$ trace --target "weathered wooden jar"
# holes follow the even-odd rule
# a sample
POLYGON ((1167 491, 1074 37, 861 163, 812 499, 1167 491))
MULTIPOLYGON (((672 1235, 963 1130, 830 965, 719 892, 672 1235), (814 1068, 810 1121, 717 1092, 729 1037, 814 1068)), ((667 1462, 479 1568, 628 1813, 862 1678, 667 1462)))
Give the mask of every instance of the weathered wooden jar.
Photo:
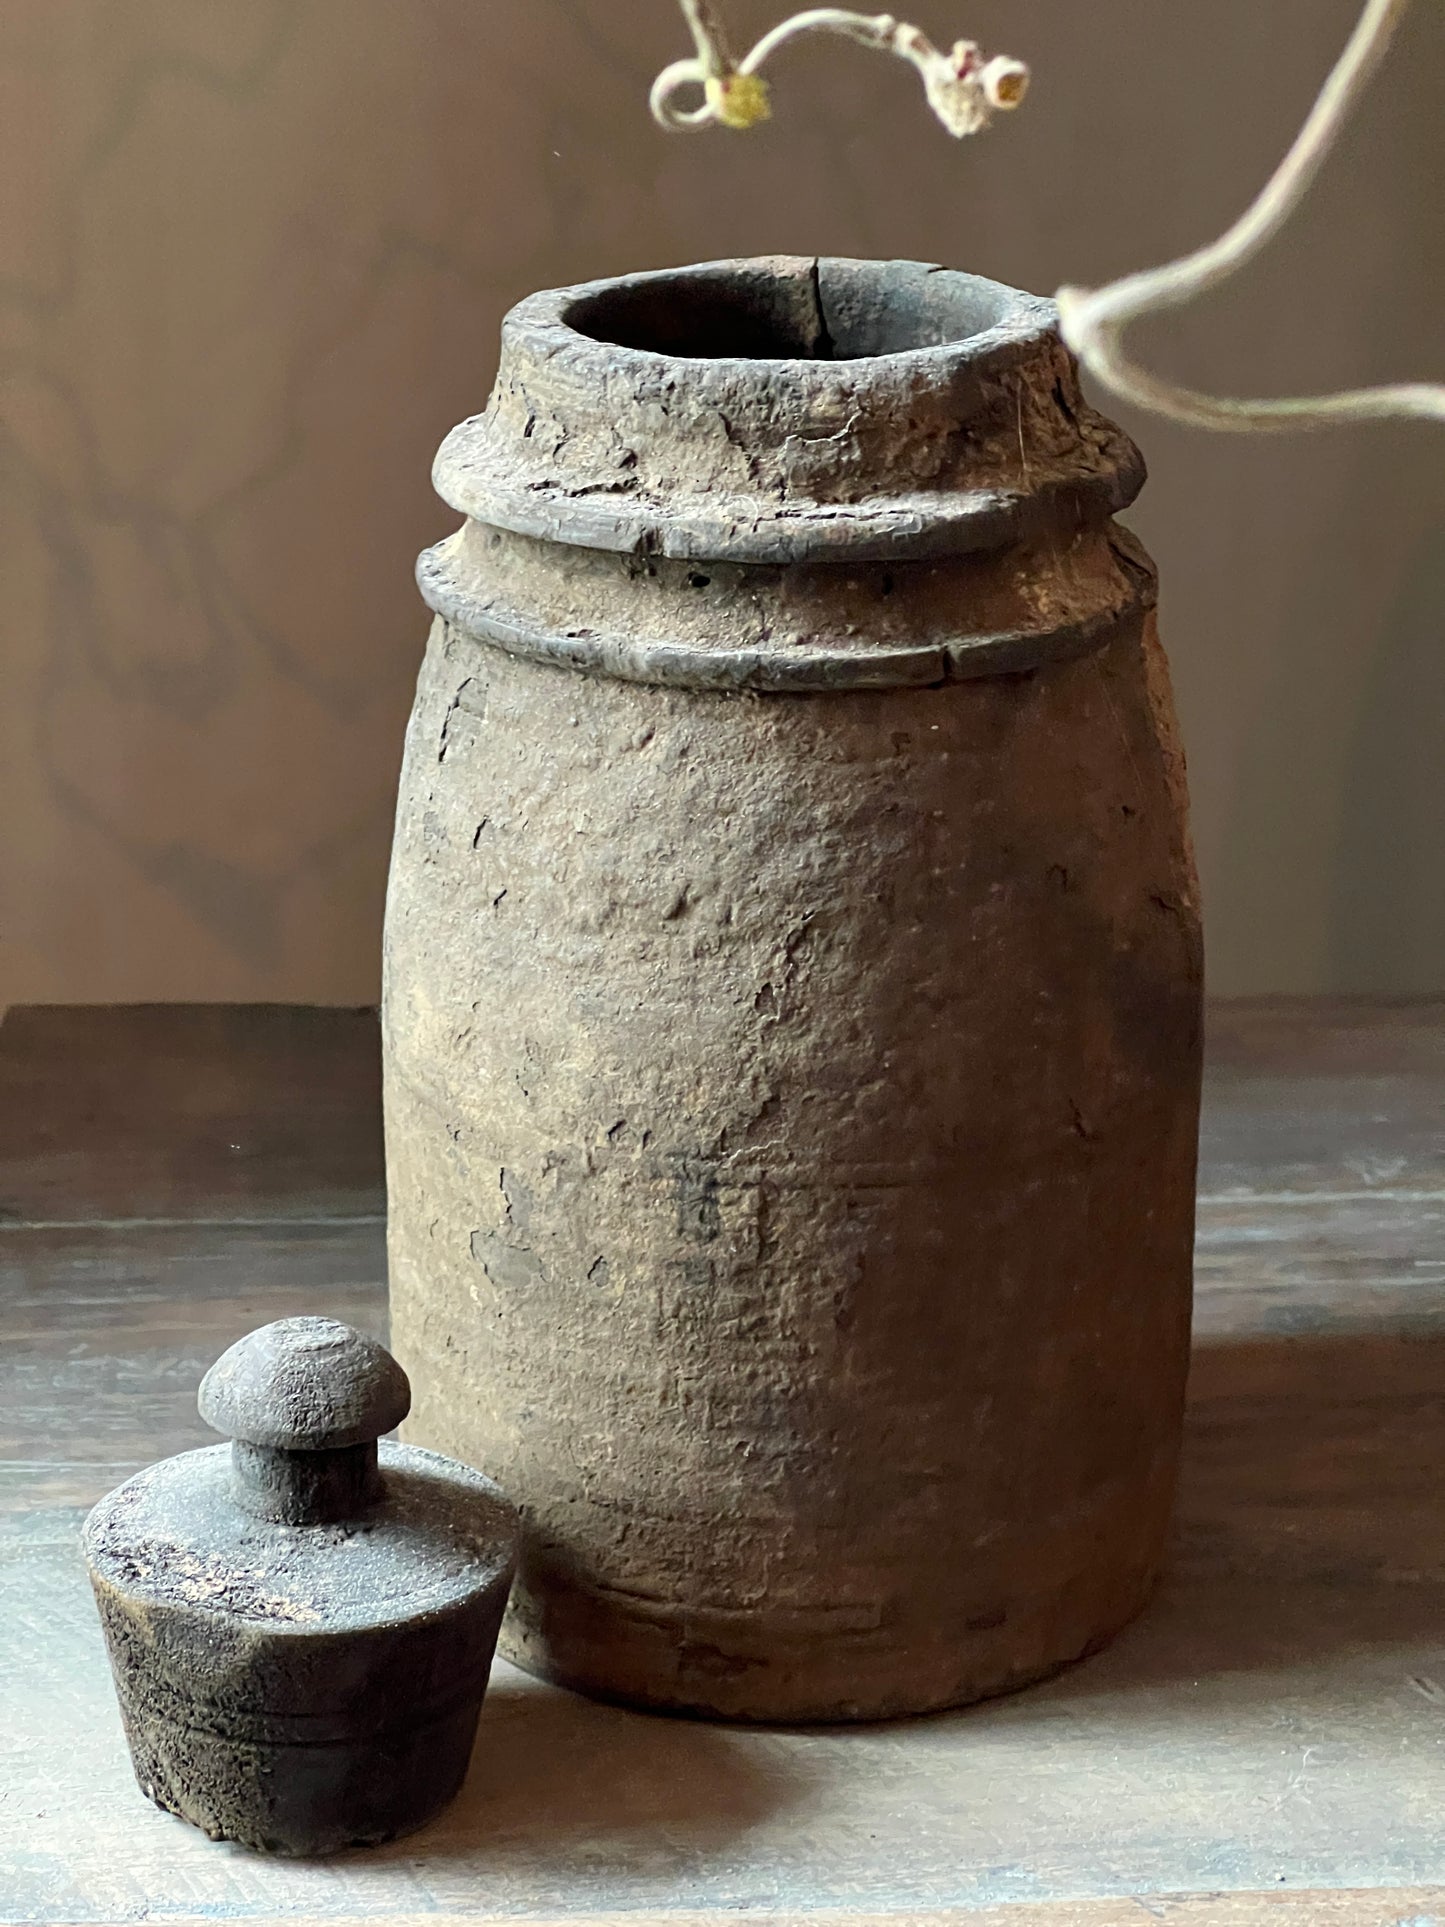
POLYGON ((411 1394, 404 1374, 382 1346, 332 1319, 299 1317, 268 1324, 231 1347, 205 1375, 198 1400, 203 1417, 234 1442, 161 1460, 108 1494, 89 1515, 82 1537, 137 1780, 154 1803, 209 1833, 266 1852, 310 1856, 387 1839, 420 1826, 455 1796, 466 1773, 511 1575, 518 1521, 510 1505, 484 1476, 422 1449, 377 1440, 405 1415, 411 1394))
POLYGON ((526 1540, 502 1649, 522 1665, 590 1692, 653 1706, 752 1719, 868 1718, 944 1706, 1023 1684, 1096 1647, 1137 1611, 1156 1573, 1175 1475, 1189 1319, 1202 967, 1183 778, 1146 556, 1111 520, 1143 481, 1131 442, 1085 405, 1047 302, 925 264, 767 259, 638 276, 534 296, 510 313, 492 402, 447 438, 435 479, 466 525, 422 558, 419 580, 437 618, 409 734, 388 910, 385 1016, 394 1344, 421 1387, 411 1433, 492 1469, 523 1507, 526 1540))

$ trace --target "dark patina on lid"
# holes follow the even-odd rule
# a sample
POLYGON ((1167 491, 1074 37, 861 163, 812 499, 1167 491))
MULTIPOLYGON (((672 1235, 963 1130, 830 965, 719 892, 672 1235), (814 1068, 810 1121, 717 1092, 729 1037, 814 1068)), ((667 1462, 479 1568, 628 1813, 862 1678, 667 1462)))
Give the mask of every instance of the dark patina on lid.
POLYGON ((384 1346, 351 1327, 326 1317, 295 1317, 262 1327, 233 1344, 205 1373, 198 1392, 198 1409, 208 1424, 227 1437, 261 1447, 306 1450, 336 1449, 376 1440, 399 1425, 410 1409, 411 1393, 406 1374, 384 1346))
POLYGON ((465 1772, 516 1554, 517 1514, 482 1474, 427 1450, 379 1439, 408 1412, 411 1388, 399 1363, 376 1341, 332 1319, 296 1318, 266 1326, 234 1344, 204 1377, 198 1402, 203 1416, 233 1441, 166 1459, 135 1475, 97 1504, 82 1535, 137 1778, 150 1799, 210 1833, 268 1851, 306 1855, 390 1837, 420 1824, 453 1796, 465 1772))

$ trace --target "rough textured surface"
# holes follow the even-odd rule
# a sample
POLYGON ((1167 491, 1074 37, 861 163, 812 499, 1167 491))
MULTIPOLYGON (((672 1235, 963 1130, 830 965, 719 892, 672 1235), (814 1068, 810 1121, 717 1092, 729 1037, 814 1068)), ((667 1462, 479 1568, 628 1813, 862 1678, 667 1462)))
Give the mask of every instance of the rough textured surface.
POLYGON ((983 279, 923 263, 778 257, 656 272, 535 295, 512 310, 503 326, 501 369, 486 413, 458 426, 442 446, 433 474, 449 504, 487 526, 604 551, 709 562, 788 564, 823 557, 885 562, 995 549, 1041 531, 1056 534, 1061 517, 1098 522, 1133 499, 1144 479, 1141 458, 1126 436, 1085 404, 1049 302, 983 279))
POLYGON ((376 1440, 399 1424, 411 1407, 410 1385, 396 1360, 377 1341, 334 1319, 311 1316, 279 1320, 255 1330, 229 1348, 207 1371, 199 1388, 198 1409, 209 1425, 233 1440, 231 1494, 236 1503, 263 1519, 298 1526, 357 1519, 383 1495, 376 1440))
POLYGON ((973 1909, 1016 1907, 1020 1921, 1273 1920, 1389 1927, 1443 1910, 1445 1761, 1439 1742, 1445 1623, 1445 1401, 1445 1005, 1215 1004, 1207 1033, 1196 1354, 1172 1557, 1151 1607, 1106 1651, 1033 1690, 927 1720, 782 1732, 643 1717, 496 1667, 463 1793, 424 1833, 322 1865, 222 1849, 137 1797, 76 1536, 87 1504, 150 1457, 204 1442, 193 1390, 203 1366, 251 1323, 310 1306, 385 1331, 376 1102, 336 1110, 337 1081, 365 1085, 377 1067, 376 1031, 348 1013, 272 1009, 26 1010, 0 1024, 0 1118, 22 1111, 0 1157, 0 1290, 7 1338, 0 1363, 0 1888, 6 1919, 40 1922, 195 1920, 626 1919, 671 1922, 678 1914, 840 1927, 843 1919, 974 1923, 973 1909), (272 1110, 278 1035, 284 1035, 291 1131, 248 1162, 248 1194, 217 1221, 212 1156, 158 1066, 184 1063, 225 1140, 251 1144, 272 1110), (48 1144, 77 1141, 77 1090, 89 1111, 128 1105, 128 1131, 100 1137, 48 1175, 38 1228, 26 1192, 48 1144), (160 1165, 174 1174, 171 1220, 117 1219, 122 1188, 160 1165))
POLYGON ((421 1825, 454 1795, 465 1775, 515 1556, 515 1517, 501 1495, 482 1476, 421 1449, 376 1442, 376 1430, 404 1413, 395 1364, 378 1344, 330 1319, 280 1320, 234 1345, 206 1377, 200 1406, 208 1421, 242 1426, 237 1443, 183 1454, 149 1467, 107 1495, 88 1517, 83 1540, 137 1779, 149 1798, 212 1835, 266 1851, 308 1856, 389 1838, 421 1825), (299 1430, 344 1444, 294 1450, 297 1381, 306 1381, 299 1430), (337 1365, 334 1402, 314 1370, 319 1355, 337 1365))
POLYGON ((1145 560, 1103 518, 1140 478, 1128 443, 1082 408, 1044 303, 917 265, 780 262, 654 276, 523 304, 509 328, 493 407, 444 450, 438 474, 453 503, 513 528, 503 544, 472 529, 431 559, 423 581, 446 587, 409 734, 389 903, 385 1029, 394 1343, 419 1387, 412 1434, 491 1467, 524 1509, 527 1535, 503 1649, 522 1664, 591 1692, 660 1707, 756 1719, 865 1718, 948 1705, 1022 1684, 1097 1646, 1137 1611, 1155 1577, 1174 1478, 1186 1362, 1199 1060, 1200 945, 1182 779, 1145 560), (939 667, 940 638, 1013 636, 1006 674, 939 667), (560 608, 592 597, 612 652, 577 674, 560 608), (655 561, 702 545, 733 558, 718 570, 655 561), (706 664, 654 678, 657 646, 706 664), (958 506, 989 499, 988 543, 958 506), (907 559, 880 562, 880 527, 907 559))
POLYGON ((274 1321, 244 1336, 222 1354, 202 1377, 197 1406, 207 1423, 227 1437, 261 1447, 296 1452, 343 1448, 374 1441, 400 1424, 410 1408, 409 1380, 394 1358, 375 1340, 335 1319, 311 1316, 274 1321))

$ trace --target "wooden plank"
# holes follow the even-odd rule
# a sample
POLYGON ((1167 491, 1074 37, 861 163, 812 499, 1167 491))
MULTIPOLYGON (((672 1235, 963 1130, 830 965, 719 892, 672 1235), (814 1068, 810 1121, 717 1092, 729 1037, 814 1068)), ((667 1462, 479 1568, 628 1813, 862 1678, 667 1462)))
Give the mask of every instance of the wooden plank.
POLYGON ((0 1025, 0 1222, 38 1224, 101 1220, 354 1216, 384 1211, 377 1021, 375 1011, 284 1006, 13 1007, 0 1025))
POLYGON ((1152 1609, 1107 1651, 1032 1692, 938 1719, 860 1730, 749 1731, 654 1719, 590 1703, 498 1667, 469 1781, 457 1805, 415 1840, 318 1868, 297 1869, 216 1846, 145 1806, 131 1783, 73 1539, 79 1513, 62 1505, 0 1511, 0 1675, 22 1686, 0 1740, 0 1787, 22 1791, 23 1864, 0 1844, 0 1893, 30 1892, 39 1918, 117 1919, 160 1892, 235 1918, 274 1913, 532 1915, 587 1904, 625 1914, 689 1903, 718 1909, 831 1908, 889 1913, 1229 1888, 1403 1885, 1445 1881, 1439 1814, 1445 1801, 1445 1531, 1437 1498, 1445 1455, 1445 1331, 1427 1340, 1354 1336, 1219 1342, 1196 1357, 1175 1560, 1152 1609))
POLYGON ((0 1458, 33 1461, 63 1457, 67 1469, 48 1483, 52 1502, 92 1503, 119 1475, 161 1456, 214 1441, 196 1411, 196 1390, 203 1371, 237 1337, 274 1318, 306 1314, 331 1315, 385 1338, 385 1225, 378 1220, 291 1222, 276 1220, 243 1226, 210 1224, 36 1230, 14 1227, 0 1234, 0 1301, 4 1306, 6 1343, 0 1350, 0 1458), (78 1425, 61 1415, 84 1415, 78 1425))
POLYGON ((1355 1000, 1254 999, 1214 1003, 1209 1010, 1204 1114, 1201 1131, 1200 1188, 1202 1198, 1274 1200, 1304 1194, 1362 1195, 1405 1205, 1445 1197, 1445 1009, 1441 1002, 1389 1004, 1355 1000))
POLYGON ((1195 1274, 1195 1340, 1226 1337, 1429 1332, 1445 1323, 1445 1195, 1404 1203, 1395 1195, 1340 1196, 1320 1192, 1268 1201, 1202 1198, 1198 1209, 1195 1274))
MULTIPOLYGON (((1370 1335, 1209 1343, 1195 1348, 1170 1584, 1205 1588, 1238 1577, 1255 1577, 1275 1587, 1286 1613, 1291 1586, 1318 1587, 1337 1595, 1323 1603, 1318 1637, 1330 1642, 1428 1633, 1434 1590, 1445 1585, 1445 1508, 1438 1502, 1445 1476, 1445 1337, 1370 1335)), ((1225 1630, 1229 1651, 1242 1654, 1274 1635, 1270 1625, 1225 1630)), ((1288 1635, 1297 1650, 1316 1642, 1303 1623, 1288 1635)))
MULTIPOLYGON (((377 1032, 374 1013, 298 1006, 17 1007, 0 1023, 0 1217, 21 1222, 179 1215, 194 1218, 277 1213, 373 1214, 383 1208, 377 1032)), ((1445 1005, 1253 1000, 1211 1005, 1200 1189, 1206 1199, 1296 1192, 1445 1190, 1445 1005)))
MULTIPOLYGON (((528 1927, 634 1927, 641 1920, 649 1927, 736 1927, 741 1919, 749 1927, 1147 1927, 1150 1921, 1174 1923, 1174 1927, 1445 1927, 1445 1886, 1377 1890, 1324 1890, 1196 1895, 1146 1894, 1114 1900, 1013 1905, 986 1909, 872 1912, 750 1910, 744 1915, 728 1910, 703 1911, 659 1908, 643 1915, 585 1912, 528 1918, 528 1927)), ((411 1913, 388 1916, 386 1927, 476 1927, 489 1919, 507 1918, 479 1913, 411 1913)), ((376 1927, 363 1916, 248 1916, 249 1927, 355 1927, 376 1927)), ((215 1915, 166 1916, 167 1927, 214 1927, 215 1915)))
POLYGON ((1294 1080, 1340 1076, 1368 1080, 1393 1075, 1439 1083, 1445 1076, 1445 998, 1385 998, 1365 996, 1263 996, 1211 999, 1207 1015, 1208 1056, 1214 1071, 1294 1080))
POLYGON ((383 1306, 374 1026, 352 1014, 179 1013, 175 1041, 158 1013, 26 1014, 0 1032, 0 1103, 12 1113, 0 1174, 28 1218, 0 1231, 0 1289, 9 1341, 0 1360, 0 1675, 0 1918, 95 1923, 165 1910, 172 1927, 224 1918, 325 1922, 650 1921, 695 1927, 733 1921, 981 1927, 1109 1927, 1152 1918, 1233 1927, 1445 1927, 1445 1509, 1445 1183, 1445 1008, 1257 1004, 1214 1012, 1200 1220, 1198 1333, 1173 1561, 1153 1607, 1108 1650, 1030 1693, 932 1720, 859 1730, 754 1731, 659 1720, 593 1704, 498 1667, 467 1786, 453 1810, 412 1841, 314 1866, 269 1862, 205 1839, 149 1807, 132 1785, 75 1538, 83 1505, 136 1463, 202 1439, 193 1393, 201 1366, 242 1328, 292 1309, 327 1309, 379 1330, 383 1306), (237 1119, 264 1149, 241 1182, 218 1148, 237 1119), (91 1054, 78 1085, 64 1075, 79 1038, 91 1054))
MULTIPOLYGON (((1329 1598, 1321 1588, 1277 1632, 1275 1653, 1229 1665, 1188 1601, 1174 1597, 1111 1654, 1032 1694, 919 1726, 810 1733, 745 1732, 640 1716, 567 1696, 499 1666, 469 1781, 455 1807, 426 1832, 377 1852, 299 1867, 216 1845, 148 1807, 131 1783, 90 1620, 67 1611, 55 1550, 47 1558, 36 1521, 29 1542, 0 1551, 0 1566, 29 1560, 30 1609, 17 1616, 32 1666, 0 1741, 6 1800, 0 1891, 21 1918, 108 1921, 138 1917, 162 1897, 178 1910, 234 1918, 434 1914, 527 1919, 581 1907, 623 1915, 688 1905, 718 1913, 904 1913, 1046 1905, 1271 1882, 1289 1888, 1441 1883, 1439 1707, 1404 1687, 1404 1672, 1428 1679, 1427 1644, 1290 1651, 1289 1634, 1329 1598)), ((1268 1586, 1212 1590, 1208 1607, 1267 1623, 1276 1615, 1268 1586)))

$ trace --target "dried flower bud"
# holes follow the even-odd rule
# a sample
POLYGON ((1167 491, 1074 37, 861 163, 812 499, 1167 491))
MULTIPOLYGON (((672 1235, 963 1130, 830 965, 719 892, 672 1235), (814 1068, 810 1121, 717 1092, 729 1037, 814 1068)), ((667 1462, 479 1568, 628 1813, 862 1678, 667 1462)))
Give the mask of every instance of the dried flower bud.
POLYGON ((716 122, 734 129, 747 129, 771 117, 768 90, 757 69, 791 38, 812 31, 829 31, 908 60, 921 75, 929 105, 949 133, 960 138, 985 129, 996 111, 1013 109, 1022 102, 1030 80, 1026 64, 1005 55, 986 59, 976 41, 959 40, 946 52, 937 48, 923 30, 890 14, 867 15, 844 8, 810 7, 777 23, 739 63, 729 56, 710 0, 680 0, 698 49, 697 57, 673 62, 655 79, 650 97, 653 116, 666 127, 697 127, 716 122), (683 109, 675 103, 678 90, 696 85, 704 90, 703 106, 683 109))
POLYGON ((986 125, 990 116, 989 104, 965 50, 969 43, 959 43, 949 55, 930 48, 925 57, 912 56, 921 73, 928 102, 948 132, 959 138, 975 133, 986 125))
POLYGON ((982 53, 978 43, 960 39, 953 44, 949 57, 955 76, 961 80, 977 75, 983 65, 982 53))
POLYGON ((768 84, 757 74, 732 72, 720 76, 705 78, 704 86, 706 100, 714 116, 722 125, 739 130, 745 130, 771 118, 768 84))
POLYGON ((977 78, 992 108, 1002 111, 1009 111, 1019 106, 1027 94, 1031 77, 1029 68, 1021 61, 1005 56, 996 56, 985 64, 977 78))

